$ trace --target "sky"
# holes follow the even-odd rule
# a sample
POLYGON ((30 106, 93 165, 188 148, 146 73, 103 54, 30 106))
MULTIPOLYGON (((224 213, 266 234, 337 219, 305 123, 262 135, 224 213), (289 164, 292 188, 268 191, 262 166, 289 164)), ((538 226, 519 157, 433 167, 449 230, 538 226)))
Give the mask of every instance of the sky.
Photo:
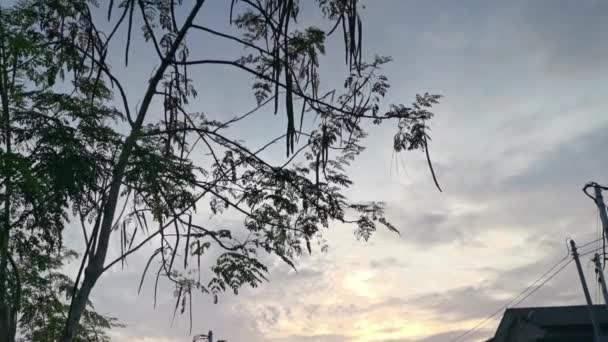
MULTIPOLYGON (((297 272, 270 258, 270 281, 255 289, 244 289, 237 295, 223 295, 217 305, 209 297, 197 296, 193 309, 193 335, 213 330, 216 337, 233 342, 424 342, 447 341, 468 330, 511 299, 567 254, 566 238, 573 238, 580 244, 597 239, 599 226, 596 207, 580 190, 587 181, 607 182, 608 118, 604 102, 608 97, 608 2, 596 0, 453 1, 366 0, 363 13, 365 56, 390 55, 395 61, 384 69, 392 84, 386 103, 411 103, 416 93, 432 92, 444 95, 431 123, 431 154, 443 192, 436 191, 422 153, 393 154, 391 146, 395 127, 371 127, 366 150, 348 171, 356 183, 348 193, 351 199, 385 200, 388 217, 401 232, 401 236, 381 229, 367 242, 355 240, 352 227, 335 224, 324 234, 330 250, 300 258, 297 272)), ((174 299, 170 285, 160 284, 156 309, 153 305, 153 283, 148 281, 139 295, 137 289, 147 255, 145 250, 131 258, 126 269, 115 268, 102 277, 91 296, 97 310, 117 317, 128 326, 111 332, 115 341, 191 341, 187 315, 172 319, 174 299)), ((243 112, 255 105, 248 76, 226 68, 208 67, 192 72, 200 96, 190 107, 221 120, 243 112)), ((518 306, 582 304, 584 299, 573 263, 518 306)), ((156 65, 148 45, 136 40, 127 73, 119 73, 134 104, 142 97, 142 83, 156 65)), ((322 59, 321 76, 326 87, 341 87, 345 73, 341 41, 329 40, 327 56, 322 59)), ((240 47, 201 34, 188 36, 192 55, 207 57, 239 56, 240 47)), ((285 124, 283 117, 272 115, 242 127, 238 134, 254 144, 268 139, 270 133, 282 134, 285 124)), ((228 30, 229 7, 226 0, 207 0, 197 21, 228 30)), ((304 6, 300 25, 328 25, 312 7, 304 6)), ((493 336, 497 321, 493 319, 464 341, 475 341, 493 336)), ((588 256, 582 260, 595 301, 599 298, 588 256)), ((224 218, 225 225, 239 225, 238 221, 224 218)), ((68 231, 68 241, 82 238, 68 231)), ((122 63, 122 51, 111 57, 122 63)))

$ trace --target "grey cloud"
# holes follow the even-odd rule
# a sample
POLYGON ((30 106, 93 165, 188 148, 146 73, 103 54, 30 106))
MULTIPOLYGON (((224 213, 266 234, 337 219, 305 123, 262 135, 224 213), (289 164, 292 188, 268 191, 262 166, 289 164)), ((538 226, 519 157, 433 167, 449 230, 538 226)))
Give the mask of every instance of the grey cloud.
POLYGON ((536 40, 538 44, 542 44, 550 49, 550 57, 547 61, 546 72, 552 72, 556 71, 570 75, 580 75, 584 76, 596 72, 607 65, 605 57, 608 52, 607 41, 605 33, 608 29, 608 24, 605 19, 608 9, 607 3, 600 1, 593 1, 582 4, 568 1, 536 1, 532 2, 526 1, 523 13, 524 22, 528 24, 521 29, 536 33, 536 40))
POLYGON ((501 306, 504 302, 488 293, 488 289, 483 287, 468 286, 466 287, 452 289, 439 293, 432 293, 420 296, 409 301, 408 304, 427 310, 432 310, 440 319, 450 321, 458 321, 468 319, 482 318, 487 315, 489 311, 501 306))
POLYGON ((396 267, 400 268, 407 267, 408 263, 398 259, 399 258, 391 257, 387 257, 389 258, 385 258, 377 260, 372 260, 369 262, 369 266, 373 269, 383 269, 396 267))
POLYGON ((263 331, 273 330, 277 324, 281 316, 281 308, 275 306, 267 305, 258 310, 258 312, 254 318, 255 324, 263 331))
MULTIPOLYGON (((398 299, 400 305, 410 306, 411 310, 430 310, 439 319, 457 322, 463 320, 483 320, 494 314, 494 318, 482 326, 483 329, 493 329, 495 324, 501 317, 505 305, 522 307, 531 306, 546 306, 579 304, 583 298, 577 274, 573 263, 567 264, 565 268, 549 281, 538 289, 534 290, 541 282, 534 283, 538 278, 564 257, 564 254, 549 251, 543 259, 516 267, 505 269, 485 268, 486 277, 479 279, 471 279, 471 283, 476 285, 449 289, 445 291, 425 294, 407 299, 398 299), (532 284, 536 285, 528 289, 532 284)), ((587 272, 587 280, 591 289, 596 290, 598 285, 594 284, 593 272, 587 272)), ((544 280, 553 273, 549 273, 541 279, 544 280)), ((396 300, 391 300, 387 305, 396 300)))
POLYGON ((482 205, 484 209, 468 213, 453 212, 446 206, 450 203, 439 199, 422 201, 404 207, 400 201, 389 204, 389 217, 394 218, 394 222, 402 231, 405 241, 420 246, 435 246, 454 242, 463 243, 476 241, 479 232, 491 230, 526 230, 530 227, 534 227, 534 231, 529 232, 535 237, 528 246, 557 238, 564 240, 568 235, 559 235, 554 232, 575 235, 580 229, 580 218, 593 210, 593 203, 586 198, 580 190, 585 183, 592 180, 602 182, 605 178, 605 171, 608 167, 608 159, 601 157, 601 151, 608 145, 607 124, 574 137, 566 138, 556 144, 548 151, 539 155, 517 174, 499 180, 486 178, 490 170, 485 171, 481 164, 478 175, 471 175, 470 186, 459 184, 457 179, 450 175, 461 172, 455 167, 445 174, 444 182, 448 190, 453 183, 455 187, 445 193, 453 202, 459 200, 482 205))
POLYGON ((310 305, 310 304, 304 306, 304 312, 306 313, 306 317, 309 321, 310 320, 318 313, 321 308, 321 306, 317 304, 314 304, 310 305))
POLYGON ((608 166, 608 159, 602 157, 602 152, 608 145, 608 137, 606 133, 608 125, 600 126, 585 134, 567 140, 560 144, 533 163, 525 172, 510 179, 504 184, 505 189, 528 190, 534 190, 560 187, 561 188, 580 189, 585 182, 592 180, 601 181, 605 176, 605 171, 608 166))
POLYGON ((422 246, 433 246, 451 242, 457 240, 462 240, 464 235, 461 229, 453 224, 455 218, 449 214, 447 209, 443 212, 424 212, 424 210, 419 208, 404 208, 396 204, 391 204, 388 213, 393 222, 401 232, 404 240, 410 243, 422 246))

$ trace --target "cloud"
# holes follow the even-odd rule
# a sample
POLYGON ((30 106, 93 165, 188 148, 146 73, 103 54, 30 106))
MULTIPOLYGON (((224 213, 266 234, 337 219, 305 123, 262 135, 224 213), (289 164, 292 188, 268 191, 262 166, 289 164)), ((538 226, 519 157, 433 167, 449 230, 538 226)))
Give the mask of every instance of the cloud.
POLYGON ((533 162, 526 171, 519 175, 512 177, 504 184, 504 188, 513 191, 537 190, 549 191, 553 188, 564 189, 578 189, 589 180, 601 180, 605 174, 604 170, 608 167, 608 160, 597 154, 598 151, 602 151, 608 145, 607 124, 595 128, 588 132, 565 141, 546 153, 541 157, 533 162))
POLYGON ((488 289, 481 286, 468 286, 466 287, 452 289, 439 293, 430 293, 416 298, 407 302, 407 304, 415 306, 419 309, 426 310, 431 310, 438 318, 450 321, 458 321, 483 318, 488 315, 488 311, 501 306, 504 302, 488 293, 488 289))
MULTIPOLYGON (((357 184, 349 193, 351 198, 387 200, 387 215, 401 231, 401 237, 380 229, 369 243, 355 241, 348 227, 336 224, 325 234, 330 246, 329 252, 300 259, 297 272, 271 258, 263 260, 271 267, 270 282, 255 289, 243 289, 237 297, 226 293, 215 306, 208 296, 198 295, 194 303, 194 334, 211 330, 231 342, 249 341, 344 342, 442 342, 462 333, 511 299, 566 254, 564 239, 572 235, 580 244, 596 237, 596 215, 594 206, 579 190, 589 180, 605 181, 608 159, 602 157, 608 142, 608 124, 604 111, 607 88, 606 2, 532 1, 487 2, 480 1, 436 1, 415 4, 405 1, 369 2, 365 24, 366 52, 393 55, 396 60, 386 71, 393 84, 387 102, 408 102, 416 92, 428 90, 446 94, 433 122, 431 153, 444 193, 435 191, 423 154, 404 154, 393 157, 389 147, 395 127, 375 127, 367 141, 369 148, 349 170, 357 184)), ((114 271, 102 277, 92 296, 98 310, 117 316, 129 327, 115 331, 116 341, 190 341, 188 315, 180 316, 170 325, 175 302, 170 284, 160 281, 157 305, 153 310, 153 280, 150 273, 140 296, 136 290, 147 256, 144 250, 132 258, 126 271, 114 271)), ((202 88, 194 107, 217 119, 246 111, 251 98, 249 79, 221 69, 212 70, 192 71, 202 88), (210 79, 223 84, 205 84, 210 79)), ((553 305, 582 302, 582 293, 572 264, 520 305, 553 305)), ((270 115, 256 121, 252 119, 246 130, 234 132, 244 139, 255 142, 261 130, 281 132, 285 122, 270 115)), ((341 85, 342 52, 339 47, 325 59, 323 81, 341 85)), ((201 40, 196 52, 241 52, 201 40)), ((143 60, 128 77, 145 79, 149 71, 143 60)), ((129 82, 129 96, 139 95, 137 82, 129 82)), ((475 338, 492 336, 491 323, 475 338)), ((220 20, 212 12, 205 15, 214 23, 220 20)), ((225 226, 240 226, 240 221, 225 221, 225 226)))
POLYGON ((402 208, 398 205, 394 205, 395 208, 391 208, 390 212, 391 216, 397 224, 398 229, 400 229, 405 239, 410 243, 425 246, 430 246, 440 244, 450 243, 454 241, 462 241, 464 236, 462 228, 455 224, 456 220, 460 221, 458 215, 462 219, 469 215, 451 212, 449 208, 444 208, 443 212, 422 212, 417 208, 410 210, 402 208))
POLYGON ((396 267, 399 268, 407 267, 408 265, 409 264, 395 257, 389 257, 385 258, 376 260, 371 260, 369 263, 370 268, 377 270, 379 270, 396 267))
MULTIPOLYGON (((534 234, 539 238, 545 237, 557 228, 564 234, 559 237, 563 238, 577 231, 577 225, 580 221, 580 215, 586 215, 595 208, 580 190, 585 183, 592 180, 601 181, 608 166, 608 159, 603 158, 593 151, 602 151, 608 144, 608 137, 605 133, 608 129, 608 125, 604 124, 576 136, 564 138, 546 151, 535 155, 533 159, 517 172, 510 175, 506 174, 500 179, 484 177, 486 173, 471 175, 474 179, 463 182, 472 186, 457 184, 440 197, 432 200, 422 199, 413 203, 400 200, 389 203, 389 216, 402 231, 406 242, 422 246, 437 246, 456 242, 465 244, 475 240, 479 233, 494 230, 513 230, 527 231, 534 234), (548 200, 552 198, 560 201, 555 203, 548 200)), ((449 166, 450 172, 445 173, 444 181, 449 189, 456 179, 451 175, 460 173, 459 166, 449 166)), ((497 157, 506 159, 502 165, 507 165, 510 155, 504 154, 497 157)))
POLYGON ((526 2, 522 17, 525 24, 521 29, 532 34, 531 38, 539 45, 545 48, 548 52, 545 71, 549 73, 559 73, 570 78, 575 77, 583 77, 595 74, 600 70, 608 65, 601 56, 605 56, 608 51, 606 44, 606 37, 602 33, 608 29, 604 16, 608 10, 606 3, 599 1, 590 1, 582 5, 566 1, 540 1, 538 2, 526 2))

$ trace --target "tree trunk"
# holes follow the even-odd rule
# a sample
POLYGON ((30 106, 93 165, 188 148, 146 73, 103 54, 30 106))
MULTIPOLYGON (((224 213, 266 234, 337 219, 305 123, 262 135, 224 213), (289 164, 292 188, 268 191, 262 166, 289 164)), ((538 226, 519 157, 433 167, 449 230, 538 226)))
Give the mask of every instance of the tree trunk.
POLYGON ((88 265, 85 274, 85 278, 80 288, 72 299, 70 310, 66 323, 66 329, 63 337, 63 341, 70 342, 75 338, 78 332, 78 327, 80 319, 86 307, 86 305, 92 289, 96 282, 101 272, 94 272, 98 275, 92 273, 88 265))
MULTIPOLYGON (((0 342, 10 342, 14 341, 16 328, 16 321, 13 320, 13 311, 8 294, 8 285, 9 249, 9 240, 11 200, 11 184, 10 173, 6 173, 5 178, 5 189, 4 207, 0 229, 0 342)), ((2 116, 5 134, 5 155, 11 154, 11 145, 10 122, 8 102, 8 83, 6 53, 3 39, 0 43, 0 99, 2 107, 2 116)), ((15 299, 20 301, 20 298, 15 299)))
POLYGON ((7 279, 8 267, 7 259, 8 239, 7 234, 8 228, 4 219, 2 223, 3 226, 0 232, 0 342, 12 342, 10 330, 13 330, 11 326, 11 311, 8 296, 8 288, 6 283, 7 279))
POLYGON ((83 313, 93 287, 98 278, 102 275, 113 224, 114 216, 120 193, 122 180, 128 161, 147 112, 156 91, 156 87, 163 77, 165 71, 173 59, 187 32, 205 0, 197 0, 195 5, 191 11, 168 52, 164 57, 160 66, 150 81, 131 131, 125 142, 114 170, 112 181, 108 196, 108 200, 103 211, 103 219, 99 230, 98 243, 93 255, 90 254, 82 285, 73 296, 62 340, 64 342, 71 342, 78 333, 78 324, 83 313))

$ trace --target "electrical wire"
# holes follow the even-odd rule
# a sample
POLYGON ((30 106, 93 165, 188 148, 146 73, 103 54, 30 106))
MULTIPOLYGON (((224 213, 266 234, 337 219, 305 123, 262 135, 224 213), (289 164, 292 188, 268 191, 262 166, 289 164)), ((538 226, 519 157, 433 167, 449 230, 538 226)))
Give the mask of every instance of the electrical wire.
POLYGON ((573 259, 569 259, 568 262, 563 265, 554 273, 548 278, 541 283, 529 293, 524 297, 512 306, 516 306, 518 305, 526 299, 533 294, 544 285, 553 278, 559 273, 567 266, 573 261, 573 259))
POLYGON ((592 241, 591 241, 579 246, 577 246, 577 249, 583 248, 587 246, 597 242, 603 239, 602 237, 595 239, 592 241))
POLYGON ((450 342, 458 341, 483 327, 488 321, 508 307, 515 302, 517 303, 513 306, 517 305, 527 298, 545 284, 551 279, 565 268, 572 260, 571 259, 566 263, 560 267, 559 266, 566 260, 570 257, 570 253, 560 260, 547 271, 538 278, 535 281, 507 303, 502 306, 492 313, 486 318, 470 329, 450 340, 450 342), (560 268, 548 278, 541 282, 541 280, 558 267, 560 268), (520 297, 530 290, 530 289, 535 288, 524 297, 520 299, 520 297), (540 284, 537 287, 536 284, 540 284))
MULTIPOLYGON (((559 273, 574 260, 572 259, 568 260, 565 264, 561 264, 571 256, 569 247, 567 246, 568 250, 568 254, 561 259, 516 296, 492 313, 486 318, 470 329, 450 340, 450 342, 454 342, 458 341, 474 332, 478 331, 482 327, 492 318, 510 306, 514 307, 518 305, 533 294, 559 273), (558 269, 547 278, 543 280, 541 280, 551 273, 554 269, 558 269), (530 293, 526 293, 531 289, 530 293), (524 297, 520 298, 524 293, 524 297)), ((579 257, 583 257, 600 250, 604 247, 599 247, 592 250, 581 253, 577 253, 579 257)), ((603 238, 599 238, 576 247, 578 250, 597 242, 603 238)))
POLYGON ((581 256, 581 258, 590 254, 595 253, 603 249, 601 248, 603 247, 600 247, 583 253, 581 253, 578 254, 580 258, 581 256))

